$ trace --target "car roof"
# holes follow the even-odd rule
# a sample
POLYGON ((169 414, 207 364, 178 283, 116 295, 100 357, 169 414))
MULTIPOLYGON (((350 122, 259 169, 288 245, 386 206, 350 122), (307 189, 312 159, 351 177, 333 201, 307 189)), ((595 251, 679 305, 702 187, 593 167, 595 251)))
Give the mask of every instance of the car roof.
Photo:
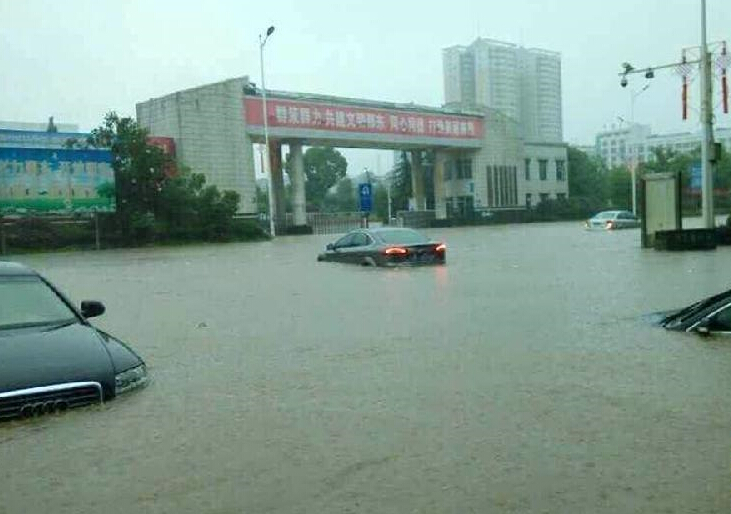
POLYGON ((374 228, 364 229, 372 233, 379 234, 377 233, 391 231, 416 232, 415 230, 410 228, 404 227, 376 227, 374 228))
POLYGON ((35 271, 28 267, 22 264, 17 262, 7 261, 0 261, 0 276, 23 276, 38 275, 35 271))

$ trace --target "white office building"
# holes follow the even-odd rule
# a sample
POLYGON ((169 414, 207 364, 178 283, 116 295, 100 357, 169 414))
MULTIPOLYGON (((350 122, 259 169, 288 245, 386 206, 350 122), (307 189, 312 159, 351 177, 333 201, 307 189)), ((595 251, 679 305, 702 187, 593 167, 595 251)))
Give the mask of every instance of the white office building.
MULTIPOLYGON (((608 168, 623 166, 634 166, 654 159, 656 149, 670 150, 679 153, 688 153, 701 147, 702 135, 700 131, 662 134, 652 134, 650 125, 630 124, 605 130, 597 134, 595 148, 596 153, 608 168)), ((715 133, 715 141, 721 143, 727 151, 731 151, 731 128, 716 128, 715 133)))
POLYGON ((559 53, 546 50, 521 47, 513 44, 479 37, 469 46, 458 45, 443 49, 443 64, 445 104, 460 104, 466 106, 482 106, 495 109, 518 122, 520 134, 527 142, 558 143, 563 141, 561 81, 561 57, 559 53))

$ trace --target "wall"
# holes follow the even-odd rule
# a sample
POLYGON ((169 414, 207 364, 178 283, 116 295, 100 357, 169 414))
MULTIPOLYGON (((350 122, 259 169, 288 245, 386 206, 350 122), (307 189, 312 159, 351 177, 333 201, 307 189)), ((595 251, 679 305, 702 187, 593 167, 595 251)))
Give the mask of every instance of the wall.
POLYGON ((568 183, 570 171, 568 167, 567 148, 562 144, 525 144, 524 151, 524 159, 531 158, 531 172, 530 181, 525 181, 524 160, 521 161, 519 168, 519 195, 521 202, 525 205, 525 195, 529 192, 532 196, 532 205, 536 205, 540 200, 540 193, 548 193, 550 199, 556 199, 559 193, 565 194, 568 198, 568 183), (548 161, 546 180, 540 180, 538 159, 544 159, 548 161), (564 180, 558 181, 556 177, 556 160, 564 160, 564 180))
MULTIPOLYGON (((473 153, 474 202, 476 209, 489 208, 487 201, 488 195, 487 166, 517 166, 519 171, 523 153, 522 141, 518 138, 519 128, 518 123, 514 120, 495 110, 486 110, 485 117, 485 132, 482 149, 473 153)), ((521 201, 521 176, 519 172, 517 177, 518 201, 519 206, 521 201)))
POLYGON ((239 213, 256 213, 254 160, 252 144, 246 133, 243 108, 243 87, 248 81, 248 76, 185 90, 137 104, 137 118, 139 123, 150 130, 151 135, 171 137, 175 139, 178 160, 195 172, 205 174, 208 184, 215 185, 221 190, 235 190, 240 196, 239 213))

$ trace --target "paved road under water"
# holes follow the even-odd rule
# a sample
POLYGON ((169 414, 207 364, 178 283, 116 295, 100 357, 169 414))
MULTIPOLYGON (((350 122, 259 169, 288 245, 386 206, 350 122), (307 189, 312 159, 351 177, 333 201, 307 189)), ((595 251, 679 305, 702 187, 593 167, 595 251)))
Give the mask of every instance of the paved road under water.
POLYGON ((431 233, 449 244, 447 267, 387 270, 314 262, 327 237, 280 238, 276 242, 24 256, 22 260, 42 271, 74 299, 101 298, 109 309, 98 325, 130 343, 147 359, 155 382, 147 389, 104 406, 29 422, 0 425, 0 513, 163 513, 462 513, 475 512, 564 513, 649 513, 728 512, 731 507, 731 339, 707 339, 664 331, 645 322, 643 314, 680 306, 731 286, 731 247, 703 253, 663 253, 639 249, 639 231, 586 232, 577 223, 448 229, 431 233))

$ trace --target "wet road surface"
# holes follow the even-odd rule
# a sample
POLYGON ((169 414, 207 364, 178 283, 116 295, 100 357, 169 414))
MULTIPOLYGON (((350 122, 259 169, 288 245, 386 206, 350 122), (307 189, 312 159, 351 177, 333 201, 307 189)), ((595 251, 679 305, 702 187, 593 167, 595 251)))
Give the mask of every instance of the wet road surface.
POLYGON ((99 407, 0 427, 0 513, 54 512, 303 513, 638 512, 647 513, 729 512, 731 508, 731 340, 698 338, 649 326, 641 314, 678 307, 731 286, 731 251, 663 253, 639 249, 639 231, 587 232, 575 223, 435 230, 430 234, 448 242, 447 267, 385 270, 315 262, 316 254, 332 237, 285 238, 265 243, 36 255, 18 258, 45 274, 74 299, 102 299, 109 310, 96 324, 131 344, 147 360, 154 382, 145 390, 99 407))

